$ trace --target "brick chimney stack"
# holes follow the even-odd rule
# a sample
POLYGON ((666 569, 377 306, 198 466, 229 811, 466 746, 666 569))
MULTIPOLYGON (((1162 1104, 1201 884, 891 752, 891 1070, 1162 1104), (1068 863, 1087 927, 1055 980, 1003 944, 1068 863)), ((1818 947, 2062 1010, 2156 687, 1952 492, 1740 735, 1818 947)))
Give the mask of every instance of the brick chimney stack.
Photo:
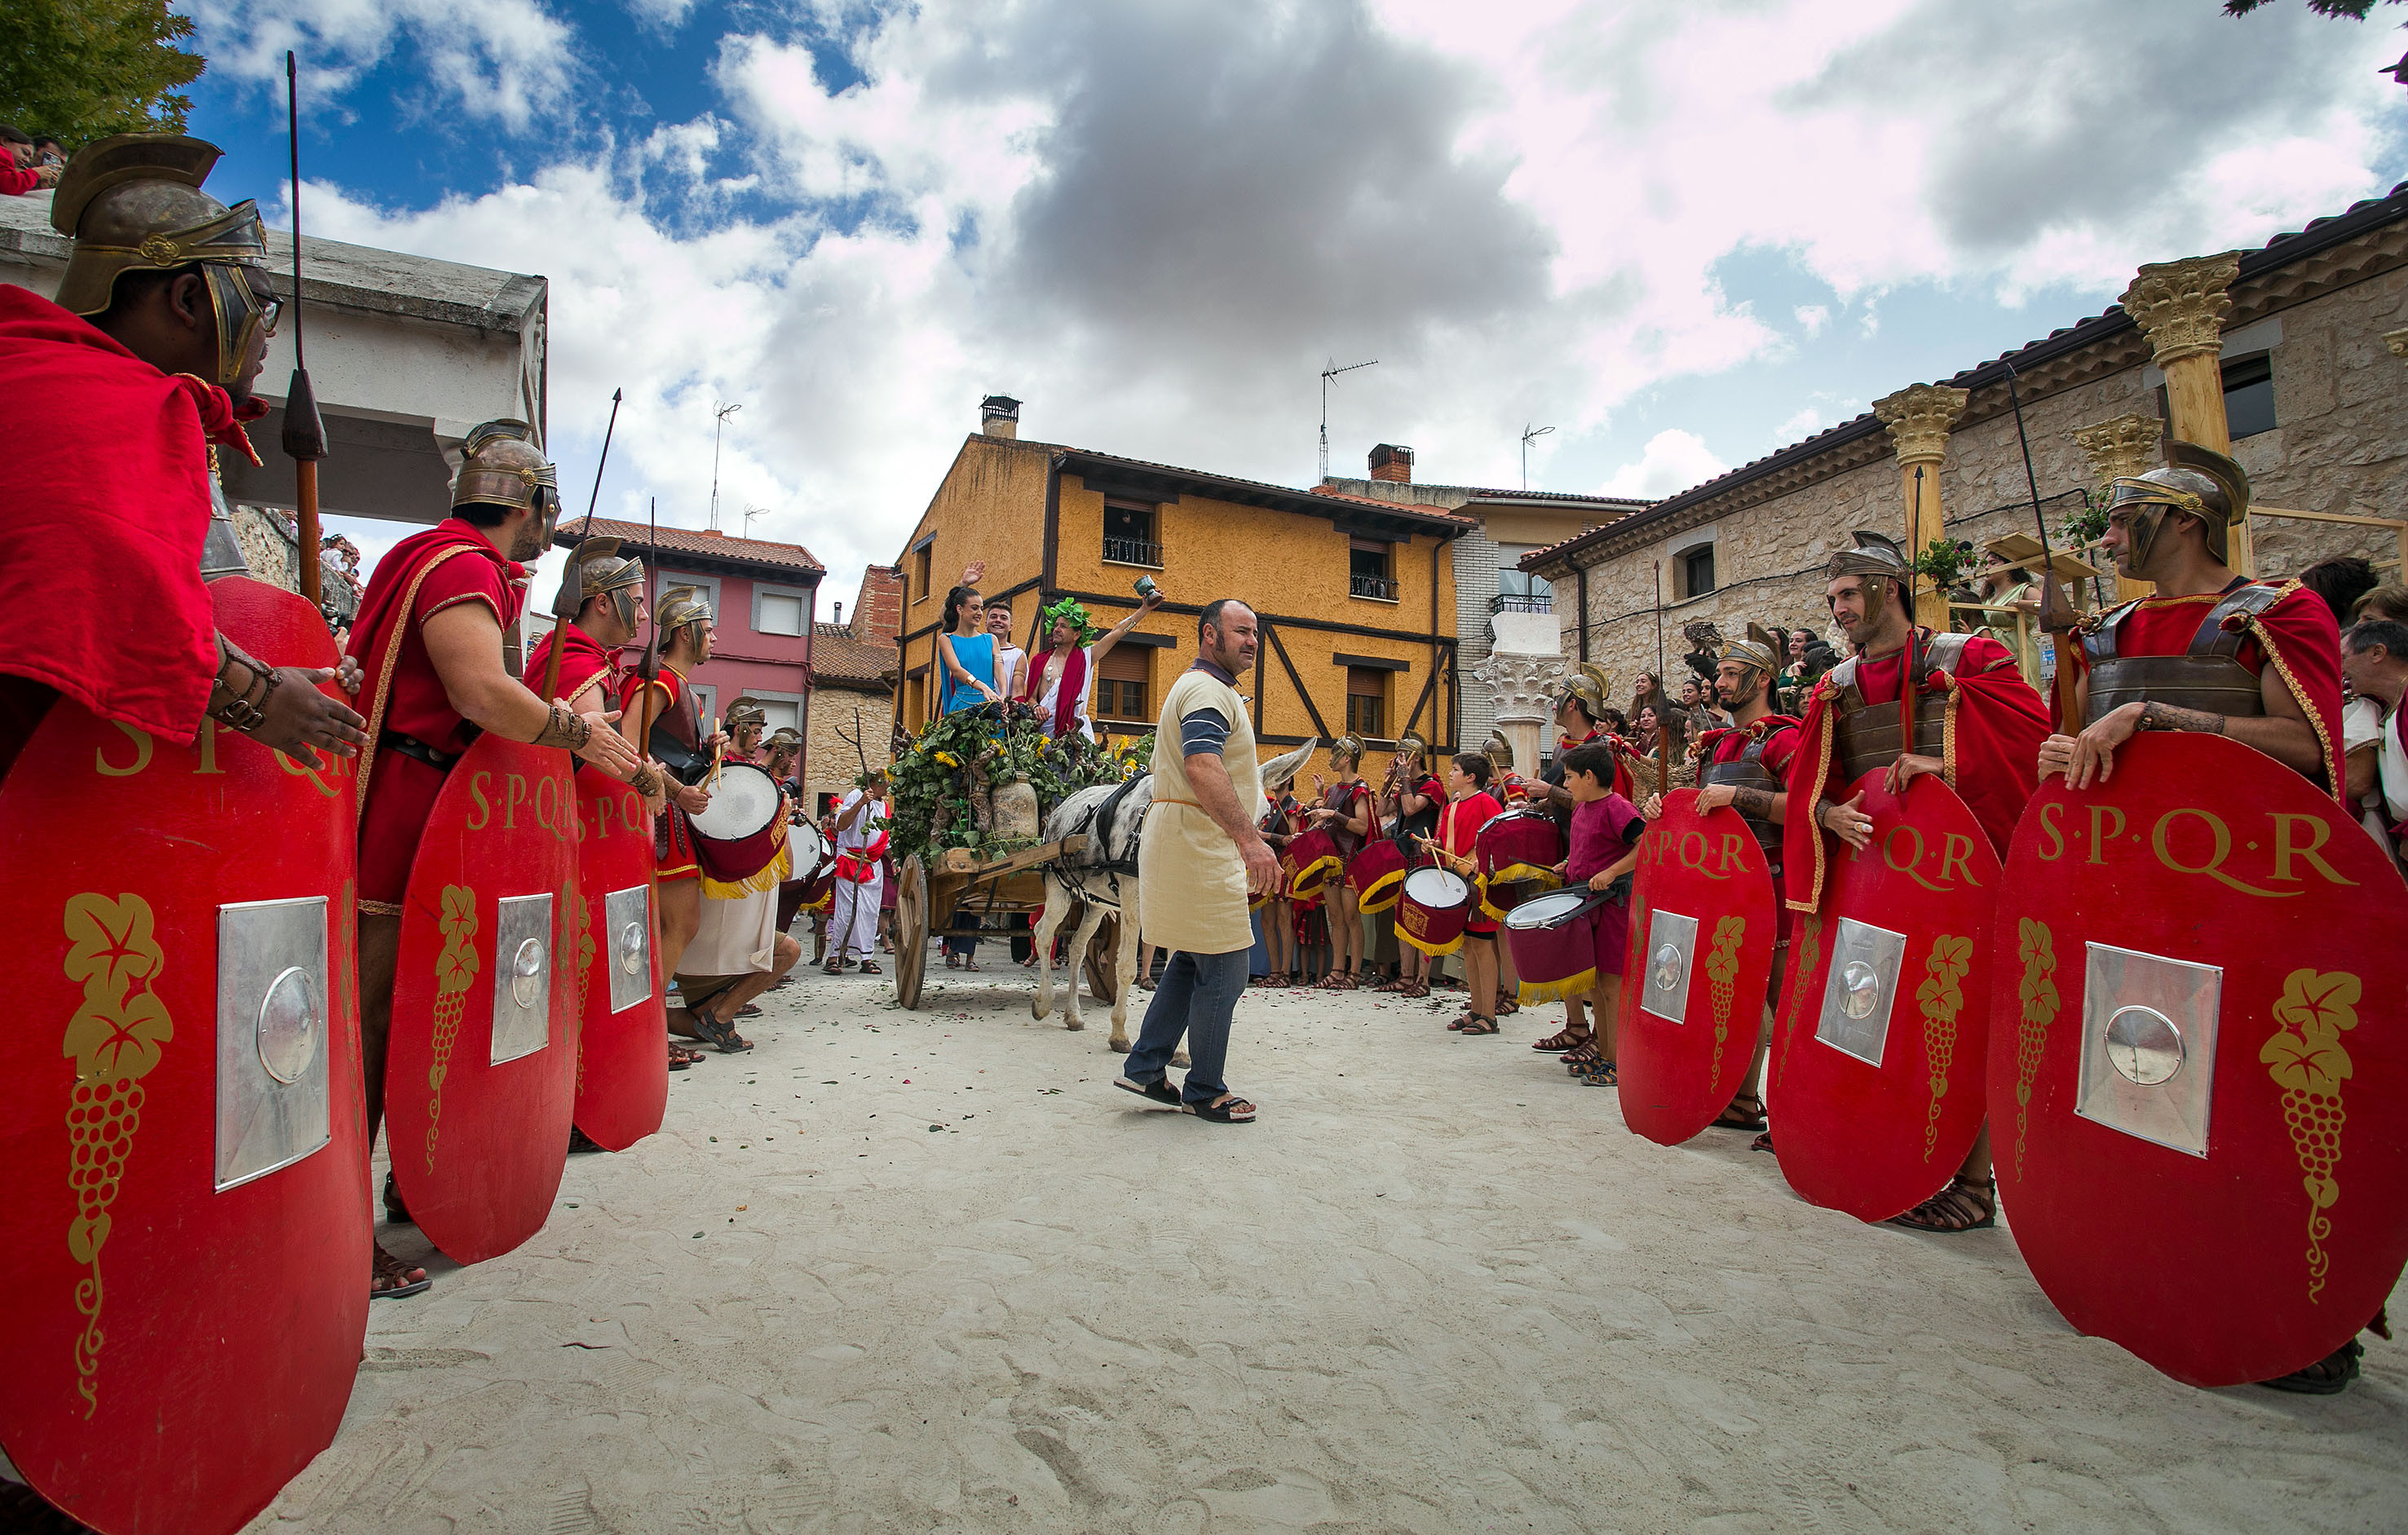
POLYGON ((1009 440, 1016 440, 1021 401, 998 394, 985 397, 981 401, 981 433, 986 436, 1009 440))
POLYGON ((1413 451, 1411 448, 1381 443, 1373 448, 1369 457, 1369 477, 1373 479, 1410 484, 1412 479, 1413 451))
POLYGON ((904 579, 901 568, 873 564, 866 568, 851 627, 853 637, 868 644, 889 645, 896 643, 903 618, 904 579))

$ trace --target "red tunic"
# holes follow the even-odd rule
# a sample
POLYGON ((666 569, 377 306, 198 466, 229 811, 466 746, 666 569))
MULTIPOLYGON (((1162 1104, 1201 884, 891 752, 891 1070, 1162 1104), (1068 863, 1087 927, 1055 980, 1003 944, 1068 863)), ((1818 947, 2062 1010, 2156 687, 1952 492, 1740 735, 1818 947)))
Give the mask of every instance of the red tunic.
MULTIPOLYGON (((700 870, 685 813, 672 802, 655 818, 656 881, 662 883, 700 879, 700 870)), ((685 677, 672 666, 663 661, 656 682, 666 692, 666 702, 651 715, 654 727, 674 713, 684 694, 685 677)), ((622 672, 618 683, 618 706, 624 711, 638 711, 644 684, 635 671, 622 672)), ((644 744, 649 750, 649 732, 644 744)))
MULTIPOLYGON (((2235 660, 2254 675, 2261 675, 2271 658, 2317 734, 2326 769, 2322 776, 2309 775, 2320 788, 2339 791, 2346 789, 2340 764, 2341 719, 2344 711, 2338 626, 2327 603, 2295 580, 2280 584, 2284 593, 2261 612, 2248 618, 2235 660)), ((2115 629, 2115 649, 2121 657, 2172 656, 2186 654, 2205 615, 2233 589, 2223 591, 2176 597, 2143 597, 2115 629)), ((2081 647, 2069 645, 2078 669, 2087 673, 2087 654, 2081 647)))
POLYGON ((182 745, 194 741, 217 668, 212 607, 198 570, 210 514, 208 451, 212 439, 256 460, 238 422, 265 409, 256 402, 237 408, 224 391, 190 376, 167 376, 83 320, 20 287, 0 283, 0 393, 12 412, 7 453, 0 458, 0 501, 6 504, 7 555, 0 559, 0 671, 53 689, 93 713, 182 745))
POLYGON ((420 835, 448 772, 394 748, 393 737, 405 736, 449 759, 466 751, 480 732, 454 710, 424 647, 422 625, 428 617, 463 603, 482 603, 505 630, 517 621, 526 579, 523 568, 505 559, 479 529, 457 519, 405 539, 385 556, 371 577, 351 632, 350 650, 366 674, 362 695, 372 746, 360 770, 360 906, 365 912, 398 915, 420 835))
MULTIPOLYGON (((1917 707, 1945 709, 1944 780, 1963 799, 2001 857, 2036 784, 2038 747, 2048 732, 2048 707, 2020 674, 2012 652, 1994 639, 1979 634, 1967 636, 1957 672, 1931 671, 1919 692, 1917 707)), ((1813 817, 1817 802, 1845 786, 1831 783, 1836 689, 1828 673, 1813 688, 1790 763, 1788 813, 1784 831, 1784 877, 1790 907, 1804 912, 1820 908, 1828 834, 1813 817)), ((1904 649, 1876 660, 1859 658, 1856 673, 1857 689, 1869 704, 1893 703, 1899 698, 1904 649)), ((1917 649, 1929 640, 1930 631, 1920 629, 1917 649)))
MULTIPOLYGON (((1473 856, 1480 829, 1503 811, 1494 798, 1484 792, 1475 792, 1459 801, 1450 802, 1440 810, 1438 843, 1450 853, 1468 860, 1473 856)), ((1481 911, 1475 895, 1471 917, 1465 929, 1471 935, 1494 935, 1498 923, 1481 911)))
POLYGON ((556 640, 563 647, 560 670, 552 697, 566 702, 578 713, 617 708, 621 671, 618 649, 606 649, 573 622, 562 622, 538 641, 525 661, 525 677, 531 688, 539 689, 548 669, 551 652, 556 640), (580 699, 579 694, 598 682, 604 687, 600 699, 580 699))

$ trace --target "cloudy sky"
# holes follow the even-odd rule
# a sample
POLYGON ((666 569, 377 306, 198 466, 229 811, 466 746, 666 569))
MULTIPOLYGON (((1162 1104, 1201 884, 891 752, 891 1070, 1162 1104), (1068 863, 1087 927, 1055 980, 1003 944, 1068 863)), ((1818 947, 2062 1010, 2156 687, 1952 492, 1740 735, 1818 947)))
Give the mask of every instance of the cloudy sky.
POLYGON ((552 442, 571 503, 581 505, 613 387, 627 391, 602 508, 700 527, 710 497, 713 404, 735 402, 721 478, 728 529, 806 543, 831 569, 822 600, 850 600, 865 561, 892 560, 990 391, 1024 398, 1023 435, 1293 485, 1314 482, 1322 366, 1377 359, 1331 393, 1332 471, 1357 476, 1374 442, 1412 445, 1424 480, 1516 485, 1525 426, 1553 426, 1527 455, 1533 488, 1664 495, 1847 418, 1888 390, 1949 374, 2111 305, 2138 263, 2253 245, 2408 178, 2408 92, 2375 72, 2408 46, 2400 29, 2315 18, 2292 0, 2233 21, 2212 0, 1685 0, 1682 5, 1555 0, 181 0, 208 57, 192 127, 229 149, 211 190, 282 206, 284 48, 302 54, 304 164, 312 233, 550 277, 552 442))

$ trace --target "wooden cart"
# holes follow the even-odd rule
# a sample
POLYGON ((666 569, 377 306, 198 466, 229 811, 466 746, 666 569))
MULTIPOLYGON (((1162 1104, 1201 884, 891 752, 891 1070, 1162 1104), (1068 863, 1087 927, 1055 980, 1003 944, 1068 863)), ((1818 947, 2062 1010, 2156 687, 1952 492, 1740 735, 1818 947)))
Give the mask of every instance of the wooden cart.
MULTIPOLYGON (((1082 833, 1001 857, 986 858, 968 848, 944 849, 932 872, 916 854, 905 860, 898 872, 895 966, 898 999, 907 1010, 919 1007, 927 960, 927 940, 934 935, 996 939, 1008 934, 970 924, 996 916, 1041 913, 1046 900, 1041 865, 1083 851, 1087 840, 1082 833), (932 922, 950 917, 956 925, 934 930, 932 922)), ((1084 966, 1091 995, 1109 1004, 1113 995, 1113 961, 1118 941, 1117 917, 1107 916, 1090 945, 1084 966)))

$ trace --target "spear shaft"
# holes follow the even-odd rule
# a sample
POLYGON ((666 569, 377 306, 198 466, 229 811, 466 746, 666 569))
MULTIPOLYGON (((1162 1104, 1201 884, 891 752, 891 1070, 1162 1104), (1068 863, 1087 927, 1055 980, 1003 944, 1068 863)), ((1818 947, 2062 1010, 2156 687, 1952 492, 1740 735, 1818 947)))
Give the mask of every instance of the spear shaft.
POLYGON ((318 461, 326 456, 325 430, 305 363, 301 281, 300 180, 298 168, 297 63, 294 51, 287 50, 288 127, 292 193, 294 278, 292 315, 296 365, 288 387, 280 445, 295 465, 298 576, 301 594, 314 606, 322 606, 318 461))
POLYGON ((2064 732, 2077 734, 2084 729, 2084 711, 2071 663, 2071 625, 2059 626, 2055 620, 2058 613, 2071 611, 2053 564, 2054 560, 2040 500, 2019 396, 2016 375, 2012 363, 2003 360, 2035 523, 2042 552, 2041 619, 2042 631, 2049 636, 2056 661, 2055 689, 2064 732))
POLYGON ((1657 792, 1659 798, 1669 791, 1670 742, 1671 733, 1669 718, 1669 704, 1664 682, 1665 657, 1663 629, 1662 561, 1654 562, 1656 609, 1655 618, 1658 664, 1655 675, 1654 704, 1658 716, 1656 743, 1658 761, 1657 792))
MULTIPOLYGON (((555 621, 541 695, 547 703, 552 701, 561 668, 564 646, 560 634, 560 626, 570 621, 572 615, 554 612, 555 621)), ((615 425, 615 419, 623 396, 623 391, 614 389, 611 412, 590 498, 585 531, 586 537, 592 535, 591 524, 615 425)), ((575 552, 571 548, 573 576, 575 552)))

